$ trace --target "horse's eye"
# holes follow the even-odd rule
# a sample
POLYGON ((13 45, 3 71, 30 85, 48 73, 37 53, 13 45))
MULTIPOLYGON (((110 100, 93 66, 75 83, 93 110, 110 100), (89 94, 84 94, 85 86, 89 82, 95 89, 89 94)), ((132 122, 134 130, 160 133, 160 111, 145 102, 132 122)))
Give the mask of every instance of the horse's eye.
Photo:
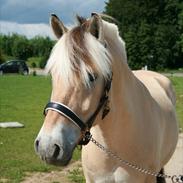
POLYGON ((92 82, 96 81, 97 77, 95 74, 92 74, 88 73, 88 75, 90 82, 92 82))

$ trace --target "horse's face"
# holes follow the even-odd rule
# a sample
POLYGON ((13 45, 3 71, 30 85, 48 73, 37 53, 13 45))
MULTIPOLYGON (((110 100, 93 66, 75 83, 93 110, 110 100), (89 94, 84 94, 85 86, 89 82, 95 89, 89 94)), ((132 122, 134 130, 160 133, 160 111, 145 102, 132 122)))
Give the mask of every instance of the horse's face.
MULTIPOLYGON (((45 118, 44 123, 39 133, 35 143, 36 147, 36 151, 38 152, 42 159, 51 164, 66 165, 72 157, 72 153, 75 147, 78 143, 81 138, 82 134, 80 128, 73 123, 65 117, 61 115, 55 111, 49 110, 45 118)), ((91 78, 91 87, 89 88, 79 82, 75 85, 71 86, 64 86, 64 82, 60 79, 56 80, 53 79, 53 88, 51 97, 51 101, 55 101, 64 104, 74 111, 83 121, 87 121, 94 112, 98 106, 98 102, 100 99, 103 87, 103 82, 102 78, 98 78, 94 80, 91 78)))
MULTIPOLYGON (((45 117, 44 123, 35 141, 35 147, 36 151, 45 162, 58 165, 66 165, 70 161, 74 149, 82 137, 81 129, 67 118, 57 112, 49 109, 45 117)), ((83 122, 87 121, 95 111, 98 106, 101 97, 103 93, 104 87, 104 77, 96 73, 88 74, 88 81, 89 87, 77 78, 77 74, 76 77, 77 82, 66 83, 63 77, 55 75, 56 74, 52 73, 52 85, 53 87, 51 97, 51 101, 61 103, 70 108, 73 112, 77 114, 83 122)), ((59 25, 61 25, 61 31, 54 30, 57 36, 62 30, 62 34, 66 29, 60 21, 59 25)), ((54 16, 52 17, 52 23, 60 20, 54 16)))

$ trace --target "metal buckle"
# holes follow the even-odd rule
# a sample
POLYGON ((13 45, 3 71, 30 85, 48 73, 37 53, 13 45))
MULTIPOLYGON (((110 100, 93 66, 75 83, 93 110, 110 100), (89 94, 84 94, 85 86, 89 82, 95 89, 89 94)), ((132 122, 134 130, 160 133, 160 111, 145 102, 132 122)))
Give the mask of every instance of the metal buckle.
POLYGON ((180 176, 174 175, 174 177, 173 175, 171 179, 173 183, 183 183, 183 175, 178 175, 180 176))
POLYGON ((92 136, 90 132, 91 131, 86 131, 84 135, 78 144, 81 145, 87 145, 90 141, 92 136))

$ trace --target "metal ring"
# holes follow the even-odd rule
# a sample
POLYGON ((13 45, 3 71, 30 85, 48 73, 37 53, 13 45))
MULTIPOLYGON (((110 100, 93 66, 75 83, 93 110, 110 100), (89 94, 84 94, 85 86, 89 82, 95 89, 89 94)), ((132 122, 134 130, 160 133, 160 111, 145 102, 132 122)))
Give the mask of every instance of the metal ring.
POLYGON ((179 175, 179 183, 183 183, 183 175, 179 175))
POLYGON ((173 183, 180 183, 179 180, 179 176, 175 175, 173 175, 171 179, 173 183))

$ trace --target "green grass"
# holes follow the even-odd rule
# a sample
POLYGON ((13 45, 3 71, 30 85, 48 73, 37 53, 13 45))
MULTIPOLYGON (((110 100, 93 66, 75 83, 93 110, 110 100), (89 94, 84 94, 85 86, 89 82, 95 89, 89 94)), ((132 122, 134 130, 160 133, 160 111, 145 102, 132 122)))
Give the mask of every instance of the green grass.
MULTIPOLYGON (((51 91, 51 81, 50 77, 41 77, 10 75, 6 76, 0 76, 0 121, 17 121, 22 123, 26 126, 24 128, 12 129, 4 129, 0 128, 0 179, 5 178, 12 182, 17 183, 21 181, 25 173, 25 172, 34 171, 49 171, 53 169, 59 169, 52 166, 45 165, 34 152, 34 140, 43 123, 43 117, 42 112, 44 107, 46 103, 49 99, 51 91)), ((78 151, 77 151, 74 156, 76 160, 80 156, 80 152, 78 151)))
POLYGON ((68 179, 75 183, 84 183, 85 181, 83 173, 81 169, 80 168, 76 168, 71 171, 69 171, 68 179))
MULTIPOLYGON (((21 181, 25 175, 25 172, 40 171, 49 171, 55 169, 59 170, 61 169, 56 167, 45 165, 34 152, 34 140, 43 123, 43 117, 42 112, 44 107, 46 103, 49 99, 51 91, 51 81, 50 77, 30 76, 10 75, 0 76, 0 121, 17 121, 22 123, 26 126, 24 128, 14 129, 4 129, 0 128, 0 183, 2 178, 7 179, 12 183, 17 183, 21 181)), ((173 83, 176 90, 177 100, 177 111, 179 122, 183 128, 183 78, 173 77, 171 79, 173 83)), ((76 176, 79 170, 75 170, 70 173, 70 179, 80 180, 80 175, 76 176)), ((76 160, 80 158, 80 151, 76 150, 72 159, 76 160)))
POLYGON ((183 77, 170 77, 171 82, 172 81, 174 88, 176 92, 176 110, 179 123, 181 128, 183 129, 183 77))
POLYGON ((23 176, 25 171, 49 171, 51 167, 46 165, 42 162, 39 159, 35 154, 33 144, 34 144, 34 140, 42 124, 43 117, 41 112, 45 104, 48 99, 51 89, 50 78, 42 77, 32 77, 16 76, 13 75, 9 76, 4 76, 0 77, 0 121, 17 121, 23 123, 25 126, 25 128, 13 129, 0 129, 0 177, 4 177, 10 180, 10 182, 20 182, 23 176))

